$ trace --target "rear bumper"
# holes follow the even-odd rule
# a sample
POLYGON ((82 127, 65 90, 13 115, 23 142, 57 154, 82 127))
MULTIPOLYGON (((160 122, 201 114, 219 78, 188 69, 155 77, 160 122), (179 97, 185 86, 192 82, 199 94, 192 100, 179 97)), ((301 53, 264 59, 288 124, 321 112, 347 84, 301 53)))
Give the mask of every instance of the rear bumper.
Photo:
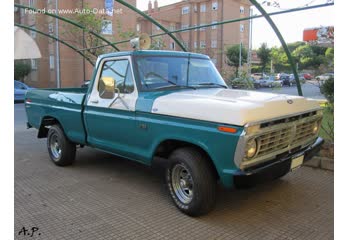
POLYGON ((280 177, 288 173, 291 169, 291 163, 294 158, 304 155, 304 162, 310 160, 313 156, 319 152, 324 141, 320 136, 310 147, 287 156, 276 159, 264 164, 264 165, 248 170, 235 172, 233 179, 234 184, 236 187, 251 186, 267 181, 275 179, 280 177))

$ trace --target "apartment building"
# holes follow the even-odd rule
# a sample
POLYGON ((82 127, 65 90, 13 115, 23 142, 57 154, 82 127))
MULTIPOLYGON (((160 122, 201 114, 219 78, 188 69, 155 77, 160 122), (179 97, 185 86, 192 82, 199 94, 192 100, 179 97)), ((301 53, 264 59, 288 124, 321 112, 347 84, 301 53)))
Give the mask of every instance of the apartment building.
MULTIPOLYGON (((161 29, 131 10, 112 0, 15 0, 15 2, 28 6, 53 12, 57 9, 60 16, 76 20, 77 10, 87 8, 97 10, 96 17, 103 20, 104 28, 95 30, 111 42, 127 39, 141 33, 155 34, 162 33, 161 29), (113 13, 106 10, 114 9, 113 13)), ((29 60, 33 70, 24 81, 31 86, 41 88, 62 87, 77 87, 82 85, 85 80, 90 80, 93 70, 93 66, 77 53, 68 47, 33 31, 28 31, 37 43, 43 58, 29 60)), ((161 7, 157 4, 162 0, 153 0, 148 2, 148 8, 145 12, 171 31, 192 26, 196 26, 249 16, 250 4, 248 0, 186 0, 161 7)), ((247 48, 249 40, 249 21, 244 21, 178 33, 174 35, 186 46, 189 51, 205 53, 210 56, 221 73, 232 71, 232 67, 228 67, 225 63, 225 49, 229 46, 241 43, 247 48)), ((79 49, 84 49, 89 47, 84 38, 88 40, 90 36, 84 35, 82 30, 69 24, 43 14, 34 14, 24 10, 15 8, 14 18, 16 22, 56 36, 79 49)), ((171 38, 166 36, 153 38, 153 48, 168 50, 181 50, 171 38)), ((97 53, 113 51, 111 47, 96 48, 97 53)), ((130 50, 130 44, 117 45, 120 50, 130 50)), ((136 0, 126 0, 130 4, 136 7, 136 0)))
MULTIPOLYGON (((24 81, 31 86, 40 88, 63 87, 80 87, 85 81, 90 79, 93 71, 93 66, 79 54, 68 47, 60 43, 56 47, 56 41, 33 31, 27 31, 36 40, 43 58, 28 60, 32 67, 32 72, 24 81)), ((112 42, 120 40, 119 32, 135 32, 137 14, 113 0, 108 1, 104 0, 79 0, 75 1, 67 0, 15 0, 20 4, 43 10, 47 12, 56 13, 56 3, 58 15, 67 18, 76 20, 77 12, 85 8, 96 10, 95 14, 99 18, 104 20, 103 28, 99 31, 102 36, 112 42), (107 9, 114 9, 114 13, 108 12, 107 9)), ((56 19, 43 14, 35 14, 32 12, 17 8, 15 8, 15 22, 33 28, 60 38, 78 49, 83 49, 87 47, 83 40, 83 31, 78 28, 59 20, 56 22, 56 19), (56 24, 58 29, 58 36, 56 30, 56 24)), ((118 46, 121 50, 130 50, 129 44, 118 46)), ((100 53, 112 51, 112 48, 100 48, 100 53)), ((130 4, 136 7, 136 0, 126 0, 130 4)), ((85 35, 88 39, 90 36, 85 35)))
MULTIPOLYGON (((158 0, 149 1, 146 13, 158 21, 170 31, 219 22, 226 20, 249 17, 250 13, 250 2, 246 0, 186 0, 162 7, 158 6, 158 0)), ((244 47, 248 49, 249 43, 249 21, 242 21, 228 24, 213 26, 174 34, 183 44, 189 51, 196 52, 200 52, 209 55, 219 70, 223 73, 232 68, 225 63, 225 51, 228 47, 241 42, 244 47)), ((142 17, 138 17, 137 22, 137 30, 140 32, 145 32, 151 35, 160 33, 163 31, 142 17)), ((171 38, 167 36, 153 38, 153 44, 161 49, 182 50, 171 38)))

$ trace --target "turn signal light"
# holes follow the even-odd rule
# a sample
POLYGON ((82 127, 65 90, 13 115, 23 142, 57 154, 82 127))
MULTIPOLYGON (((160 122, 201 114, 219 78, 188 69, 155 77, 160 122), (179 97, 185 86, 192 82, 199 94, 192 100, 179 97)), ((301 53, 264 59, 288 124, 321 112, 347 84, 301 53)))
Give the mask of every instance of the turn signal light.
POLYGON ((237 131, 237 129, 230 127, 223 126, 219 126, 218 129, 219 131, 223 132, 232 133, 236 133, 237 131))

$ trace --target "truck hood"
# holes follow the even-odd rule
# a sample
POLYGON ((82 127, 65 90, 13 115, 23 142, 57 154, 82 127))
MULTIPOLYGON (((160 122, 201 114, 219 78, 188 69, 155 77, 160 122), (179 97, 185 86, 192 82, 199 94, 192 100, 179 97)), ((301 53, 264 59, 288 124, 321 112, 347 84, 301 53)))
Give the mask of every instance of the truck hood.
POLYGON ((297 96, 277 94, 265 93, 251 91, 211 88, 213 89, 205 89, 189 90, 173 93, 159 97, 153 102, 152 113, 186 118, 214 122, 226 124, 242 126, 248 123, 262 121, 319 109, 320 107, 316 100, 306 98, 297 96))

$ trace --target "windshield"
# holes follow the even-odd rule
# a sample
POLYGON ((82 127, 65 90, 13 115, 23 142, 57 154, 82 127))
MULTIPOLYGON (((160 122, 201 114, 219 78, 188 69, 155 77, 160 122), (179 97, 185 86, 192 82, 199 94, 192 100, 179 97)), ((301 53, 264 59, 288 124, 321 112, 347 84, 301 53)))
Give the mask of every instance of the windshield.
POLYGON ((192 88, 215 87, 221 87, 228 88, 214 65, 209 59, 192 58, 184 57, 169 57, 148 56, 144 57, 136 57, 137 68, 141 86, 141 90, 153 90, 169 88, 192 88))

